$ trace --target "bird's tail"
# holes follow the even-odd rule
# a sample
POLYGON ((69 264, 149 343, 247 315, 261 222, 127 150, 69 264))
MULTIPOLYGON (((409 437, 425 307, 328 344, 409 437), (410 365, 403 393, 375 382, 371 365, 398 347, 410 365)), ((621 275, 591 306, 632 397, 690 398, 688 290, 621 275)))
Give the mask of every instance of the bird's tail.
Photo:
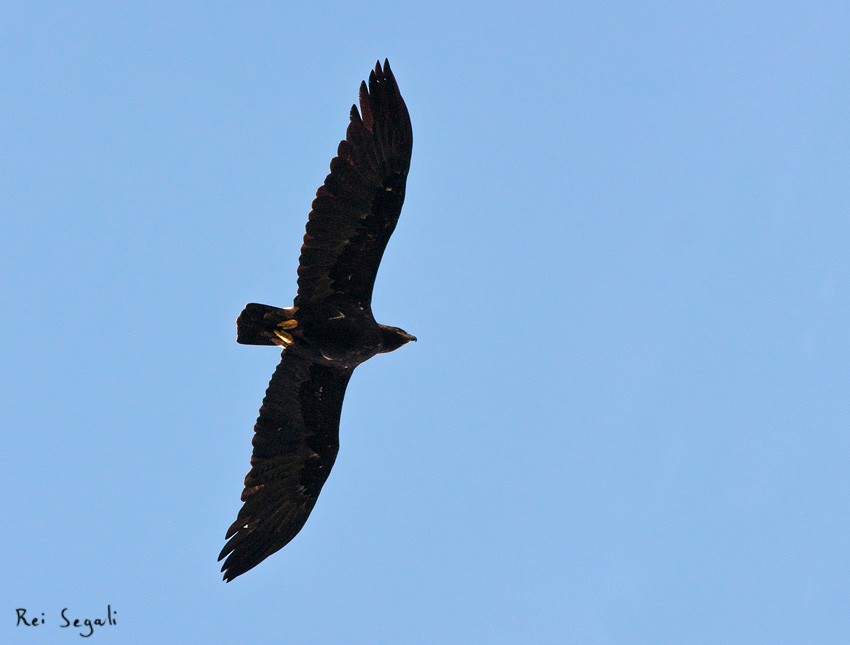
POLYGON ((237 342, 241 344, 256 345, 270 345, 285 346, 293 341, 289 331, 298 326, 295 317, 297 307, 279 308, 250 302, 244 309, 237 320, 237 342))

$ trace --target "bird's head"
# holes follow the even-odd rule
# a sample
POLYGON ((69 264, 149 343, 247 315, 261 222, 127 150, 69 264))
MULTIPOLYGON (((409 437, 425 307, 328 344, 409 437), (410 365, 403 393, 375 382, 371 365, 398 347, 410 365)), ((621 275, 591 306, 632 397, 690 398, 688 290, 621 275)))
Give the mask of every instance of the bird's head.
POLYGON ((416 337, 399 328, 383 325, 379 325, 382 341, 382 348, 380 353, 385 353, 390 352, 412 341, 417 341, 416 337))

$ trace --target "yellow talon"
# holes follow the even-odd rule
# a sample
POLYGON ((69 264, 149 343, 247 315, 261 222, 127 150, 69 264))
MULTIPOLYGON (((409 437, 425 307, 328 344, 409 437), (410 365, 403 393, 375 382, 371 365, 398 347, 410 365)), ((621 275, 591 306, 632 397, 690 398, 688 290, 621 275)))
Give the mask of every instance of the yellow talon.
POLYGON ((292 337, 288 333, 279 330, 275 330, 275 335, 285 344, 289 344, 293 342, 292 337))
POLYGON ((278 327, 285 330, 295 328, 298 324, 296 320, 286 320, 277 324, 277 328, 278 327))

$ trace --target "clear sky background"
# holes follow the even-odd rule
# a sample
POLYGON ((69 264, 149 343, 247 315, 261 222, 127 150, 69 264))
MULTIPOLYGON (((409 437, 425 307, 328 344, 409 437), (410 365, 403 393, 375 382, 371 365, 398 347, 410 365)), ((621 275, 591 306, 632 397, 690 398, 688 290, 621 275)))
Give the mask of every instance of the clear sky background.
POLYGON ((847 643, 850 635, 850 4, 836 2, 584 3, 311 2, 6 3, 0 10, 0 443, 4 571, 0 595, 0 642, 79 643, 58 616, 102 618, 110 604, 119 623, 94 634, 98 643, 847 643), (235 318, 249 300, 287 306, 295 293, 297 259, 309 205, 345 130, 361 79, 388 56, 412 116, 415 144, 406 205, 379 272, 373 306, 378 320, 418 335, 419 342, 372 360, 356 371, 343 406, 340 456, 310 520, 292 544, 231 584, 222 583, 216 558, 238 509, 257 410, 279 355, 275 349, 235 344, 235 318), (41 628, 14 627, 18 607, 48 620, 41 628))

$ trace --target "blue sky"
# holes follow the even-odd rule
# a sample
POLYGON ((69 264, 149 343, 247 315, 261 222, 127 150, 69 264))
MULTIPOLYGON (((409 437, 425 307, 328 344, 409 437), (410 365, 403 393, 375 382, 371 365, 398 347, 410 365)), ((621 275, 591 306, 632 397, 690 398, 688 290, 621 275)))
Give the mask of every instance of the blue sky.
POLYGON ((0 302, 0 409, 5 572, 0 599, 0 639, 5 643, 67 643, 78 639, 58 616, 99 618, 110 604, 119 623, 96 632, 98 643, 273 641, 299 643, 838 643, 850 640, 850 267, 850 8, 845 2, 776 3, 351 3, 13 3, 0 9, 0 302), (345 130, 360 80, 388 56, 413 119, 414 152, 404 211, 380 270, 373 305, 378 320, 413 332, 420 341, 359 367, 349 387, 342 416, 340 457, 309 521, 292 544, 231 584, 221 582, 216 557, 237 511, 257 409, 279 354, 272 349, 235 344, 235 317, 249 300, 287 306, 294 295, 298 252, 309 205, 345 130), (18 607, 48 621, 41 627, 15 627, 18 607))

